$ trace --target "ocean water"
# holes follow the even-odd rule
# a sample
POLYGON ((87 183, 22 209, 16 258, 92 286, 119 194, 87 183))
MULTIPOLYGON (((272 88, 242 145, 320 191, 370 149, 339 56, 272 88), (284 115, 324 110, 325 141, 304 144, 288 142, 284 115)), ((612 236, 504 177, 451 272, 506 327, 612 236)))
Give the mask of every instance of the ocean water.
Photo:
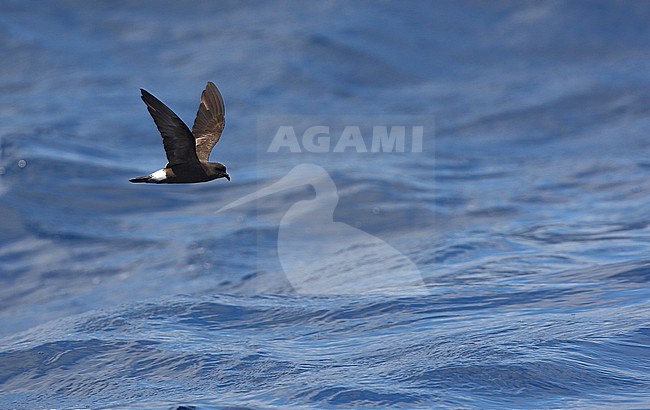
POLYGON ((55 2, 5 1, 0 6, 0 316, 0 409, 430 408, 650 408, 650 5, 646 2, 576 1, 304 2, 55 2), (233 180, 191 185, 134 185, 127 179, 159 169, 166 161, 158 133, 138 95, 141 86, 160 98, 191 125, 205 81, 215 81, 226 100, 227 127, 211 158, 226 164, 233 180), (357 139, 343 152, 335 148, 349 126, 361 125, 363 146, 372 151, 370 129, 385 123, 406 126, 406 151, 360 152, 357 139), (330 127, 330 146, 317 153, 303 145, 304 124, 330 127), (299 149, 269 149, 282 125, 296 126, 299 149), (413 126, 423 129, 422 150, 412 149, 413 126))

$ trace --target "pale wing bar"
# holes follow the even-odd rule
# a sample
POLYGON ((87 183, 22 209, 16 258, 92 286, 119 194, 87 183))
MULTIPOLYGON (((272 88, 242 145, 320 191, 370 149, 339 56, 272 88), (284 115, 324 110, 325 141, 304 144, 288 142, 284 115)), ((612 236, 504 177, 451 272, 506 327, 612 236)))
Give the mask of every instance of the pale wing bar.
POLYGON ((225 125, 225 106, 221 95, 217 87, 212 82, 208 82, 201 96, 201 102, 198 109, 196 118, 192 128, 192 133, 196 141, 196 154, 200 161, 208 161, 210 153, 215 145, 219 140, 225 125))

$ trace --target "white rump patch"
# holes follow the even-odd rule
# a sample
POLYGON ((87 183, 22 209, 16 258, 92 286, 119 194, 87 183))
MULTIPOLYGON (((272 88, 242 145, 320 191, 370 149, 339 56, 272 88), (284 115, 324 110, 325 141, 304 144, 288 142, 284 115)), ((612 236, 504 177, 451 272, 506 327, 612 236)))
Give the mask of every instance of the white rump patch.
POLYGON ((152 179, 158 182, 165 180, 167 177, 165 172, 163 169, 159 169, 161 170, 156 171, 150 175, 151 179, 152 179))

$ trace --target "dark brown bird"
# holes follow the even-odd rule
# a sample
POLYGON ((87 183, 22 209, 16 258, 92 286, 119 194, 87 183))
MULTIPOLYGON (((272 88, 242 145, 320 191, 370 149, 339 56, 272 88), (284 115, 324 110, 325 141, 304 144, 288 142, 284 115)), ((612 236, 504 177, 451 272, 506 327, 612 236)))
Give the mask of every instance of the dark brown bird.
POLYGON ((222 163, 208 161, 211 150, 219 140, 225 125, 225 108, 222 96, 217 88, 212 82, 208 82, 201 96, 201 100, 191 132, 183 121, 169 108, 154 96, 145 90, 141 88, 141 98, 145 103, 163 139, 163 143, 168 161, 165 167, 148 175, 130 179, 134 183, 188 183, 205 182, 220 178, 231 179, 222 163))

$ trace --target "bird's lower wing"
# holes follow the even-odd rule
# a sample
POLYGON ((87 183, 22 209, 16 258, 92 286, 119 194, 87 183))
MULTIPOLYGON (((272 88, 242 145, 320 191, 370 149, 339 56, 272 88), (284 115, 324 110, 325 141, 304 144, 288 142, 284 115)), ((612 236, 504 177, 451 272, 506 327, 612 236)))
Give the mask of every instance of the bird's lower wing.
POLYGON ((198 163, 198 159, 195 147, 195 139, 185 123, 168 107, 154 96, 145 90, 141 88, 142 99, 145 103, 163 139, 164 148, 169 162, 168 166, 172 166, 189 163, 198 163))

